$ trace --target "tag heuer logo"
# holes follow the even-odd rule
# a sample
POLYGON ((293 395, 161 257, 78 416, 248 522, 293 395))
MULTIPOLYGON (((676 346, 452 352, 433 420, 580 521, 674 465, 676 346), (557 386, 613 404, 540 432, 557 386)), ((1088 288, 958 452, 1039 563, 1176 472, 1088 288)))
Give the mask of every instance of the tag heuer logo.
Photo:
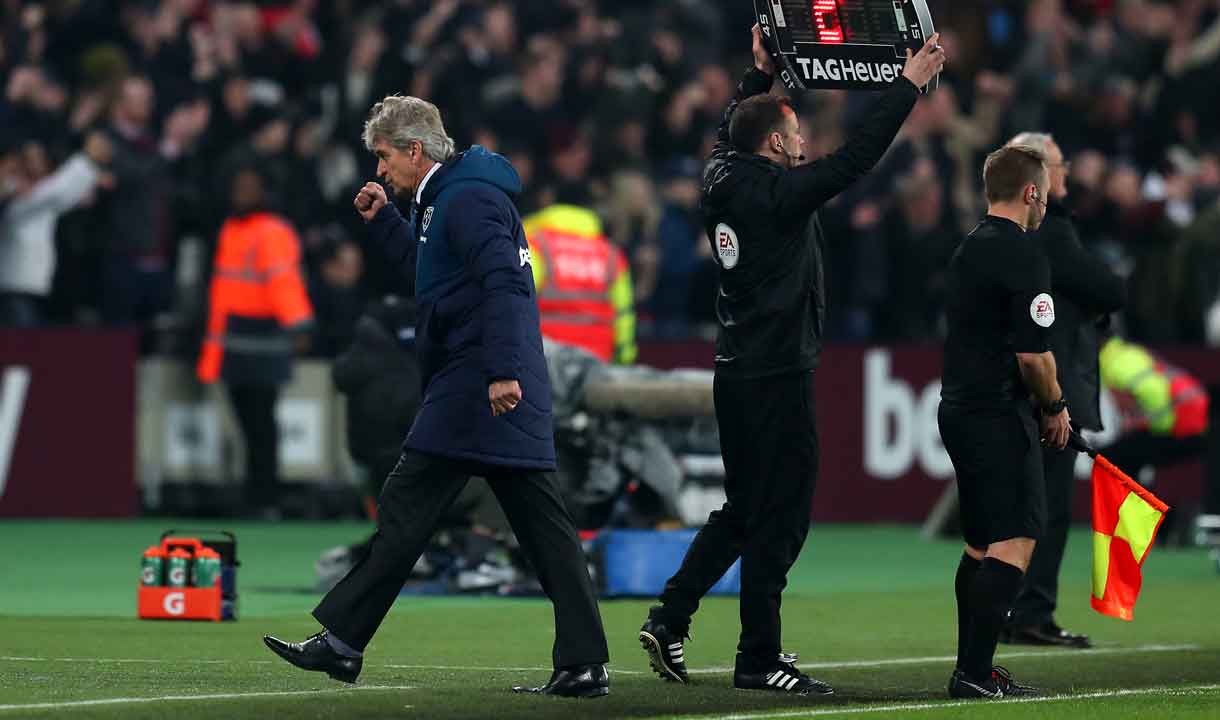
POLYGON ((421 230, 425 233, 427 230, 433 215, 434 207, 429 205, 424 212, 421 222, 421 230))

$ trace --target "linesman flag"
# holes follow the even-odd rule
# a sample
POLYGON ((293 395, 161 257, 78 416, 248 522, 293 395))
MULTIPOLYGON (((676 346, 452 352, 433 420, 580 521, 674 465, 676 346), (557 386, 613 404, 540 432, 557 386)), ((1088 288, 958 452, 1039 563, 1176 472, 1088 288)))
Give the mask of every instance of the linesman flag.
POLYGON ((1141 566, 1151 546, 1168 506, 1124 473, 1073 433, 1070 445, 1093 456, 1092 485, 1093 489, 1092 512, 1094 556, 1093 563, 1091 605, 1099 613, 1130 621, 1141 586, 1141 566))

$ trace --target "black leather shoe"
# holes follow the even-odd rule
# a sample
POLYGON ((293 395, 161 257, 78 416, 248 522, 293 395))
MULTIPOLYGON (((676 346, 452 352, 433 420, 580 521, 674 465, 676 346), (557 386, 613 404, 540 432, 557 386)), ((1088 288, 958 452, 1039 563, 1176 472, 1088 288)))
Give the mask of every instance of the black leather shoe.
POLYGON ((1039 626, 1032 626, 1014 627, 1007 630, 1002 634, 1001 641, 1010 644, 1015 644, 1068 647, 1084 649, 1092 647, 1090 639, 1085 635, 1072 633, 1065 630, 1052 621, 1039 626))
POLYGON ((609 695, 609 677, 604 665, 585 665, 559 669, 554 672, 549 682, 545 686, 531 688, 522 686, 512 687, 514 693, 536 694, 576 698, 594 698, 609 695))
POLYGON ((313 671, 325 672, 330 678, 354 684, 362 668, 362 657, 351 658, 340 655, 333 650, 325 638, 326 631, 314 635, 299 643, 290 643, 268 635, 263 638, 264 644, 277 655, 298 668, 313 671))

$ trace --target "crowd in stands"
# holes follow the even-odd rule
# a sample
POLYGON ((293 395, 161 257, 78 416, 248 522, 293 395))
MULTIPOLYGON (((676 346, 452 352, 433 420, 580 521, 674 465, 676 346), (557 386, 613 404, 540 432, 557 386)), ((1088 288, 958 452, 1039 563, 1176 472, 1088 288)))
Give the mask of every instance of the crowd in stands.
MULTIPOLYGON (((375 161, 359 140, 370 105, 388 93, 413 94, 437 103, 459 147, 477 142, 508 156, 524 179, 523 215, 557 202, 594 208, 630 261, 641 336, 672 338, 705 335, 714 324, 715 269, 698 212, 700 172, 722 113, 748 60, 753 5, 745 0, 287 0, 0 0, 0 323, 139 325, 149 330, 148 350, 191 352, 203 330, 209 263, 238 172, 254 166, 266 181, 270 204, 299 234, 317 328, 310 351, 333 356, 349 344, 356 319, 369 301, 394 287, 394 278, 366 243, 351 197, 374 173, 375 161)), ((895 145, 870 178, 825 208, 829 339, 927 342, 940 337, 943 269, 956 244, 982 214, 981 158, 1021 130, 1052 132, 1071 163, 1069 206, 1076 212, 1082 240, 1129 277, 1130 304, 1121 321, 1130 338, 1155 344, 1220 342, 1220 0, 929 0, 950 61, 938 89, 921 100, 895 145)), ((812 160, 845 142, 872 94, 820 91, 796 98, 812 160)))

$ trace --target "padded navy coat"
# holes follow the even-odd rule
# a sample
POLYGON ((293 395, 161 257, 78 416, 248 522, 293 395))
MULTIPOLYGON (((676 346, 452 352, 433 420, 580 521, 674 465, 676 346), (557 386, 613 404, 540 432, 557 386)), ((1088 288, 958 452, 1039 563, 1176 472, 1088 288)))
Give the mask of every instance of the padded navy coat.
POLYGON ((529 251, 519 215, 510 197, 522 191, 519 177, 507 159, 476 145, 445 163, 425 182, 420 203, 404 216, 390 203, 368 224, 374 240, 398 268, 419 302, 417 348, 422 368, 423 398, 420 410, 403 446, 434 455, 477 461, 493 465, 544 470, 555 470, 551 394, 543 348, 529 251), (524 397, 514 410, 493 418, 488 395, 489 383, 506 378, 519 381, 524 397))

